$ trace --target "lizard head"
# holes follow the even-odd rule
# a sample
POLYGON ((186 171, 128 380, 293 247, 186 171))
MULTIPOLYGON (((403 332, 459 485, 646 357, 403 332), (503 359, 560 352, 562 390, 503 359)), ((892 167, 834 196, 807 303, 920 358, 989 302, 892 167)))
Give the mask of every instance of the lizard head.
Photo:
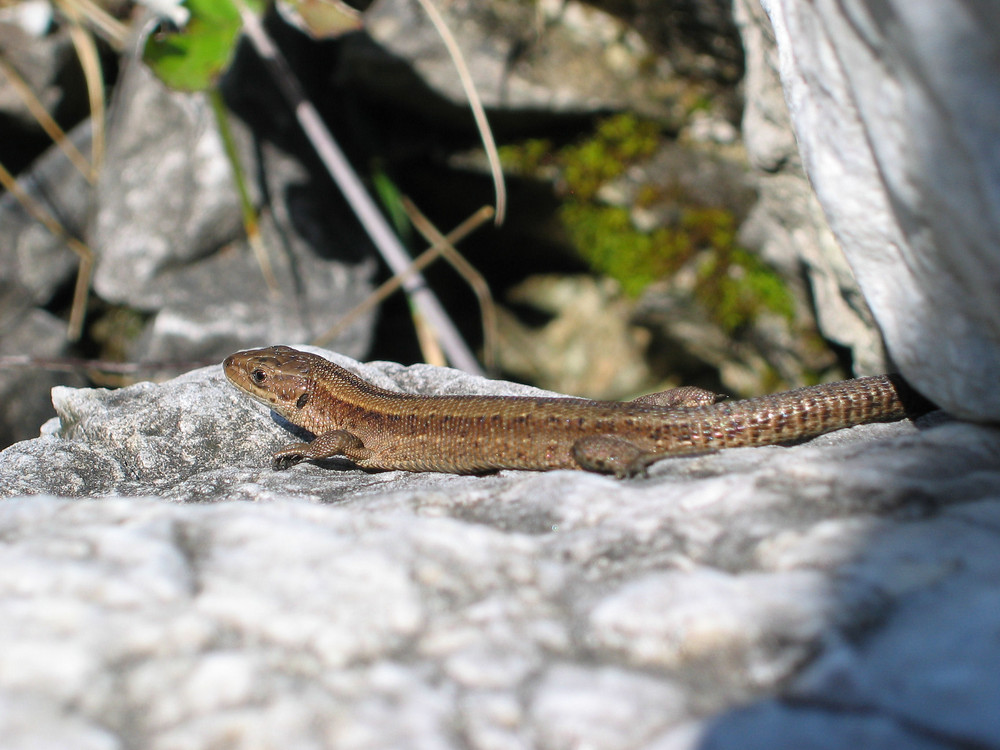
POLYGON ((273 347, 237 352, 224 359, 223 367, 226 377, 235 387, 271 409, 289 422, 316 434, 340 427, 347 412, 364 413, 364 401, 375 398, 400 396, 375 387, 342 367, 319 356, 284 346, 273 347))
POLYGON ((237 388, 291 421, 296 422, 295 416, 306 404, 314 387, 316 367, 327 362, 320 357, 285 346, 277 346, 267 348, 238 352, 227 357, 223 363, 224 372, 228 380, 237 388))

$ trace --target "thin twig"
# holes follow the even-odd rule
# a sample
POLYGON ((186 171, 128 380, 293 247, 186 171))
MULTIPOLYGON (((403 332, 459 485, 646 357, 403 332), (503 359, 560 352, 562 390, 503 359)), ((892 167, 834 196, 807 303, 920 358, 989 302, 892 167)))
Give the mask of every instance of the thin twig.
POLYGON ((75 146, 20 75, 6 60, 3 56, 0 56, 0 71, 5 74, 14 90, 20 97, 29 111, 45 132, 64 153, 77 170, 82 173, 89 183, 96 182, 96 173, 88 161, 75 146))
POLYGON ((82 68, 87 86, 92 131, 91 146, 91 166, 96 175, 103 161, 106 129, 105 88, 99 57, 94 39, 84 26, 79 8, 68 0, 57 0, 58 5, 69 20, 69 33, 82 68))
MULTIPOLYGON (((436 243, 417 256, 403 273, 395 275, 383 283, 370 295, 347 313, 329 329, 314 340, 313 344, 319 346, 327 345, 345 330, 359 317, 378 305, 401 287, 407 277, 414 276, 440 257, 443 245, 436 243)), ((450 244, 456 244, 493 216, 493 207, 483 206, 443 238, 450 244)))
POLYGON ((429 0, 418 0, 443 42, 454 64, 478 129, 480 133, 488 160, 495 188, 496 200, 496 210, 495 223, 498 227, 504 222, 506 211, 506 192, 503 172, 494 138, 482 103, 467 64, 456 40, 435 5, 429 0))
POLYGON ((476 296, 480 307, 483 330, 483 361, 487 372, 495 372, 497 348, 497 316, 496 309, 489 286, 482 274, 464 258, 453 245, 419 210, 410 198, 403 196, 402 204, 411 222, 426 240, 438 248, 445 259, 466 281, 476 296))
POLYGON ((97 372, 122 375, 133 375, 143 373, 166 372, 182 372, 201 367, 220 364, 217 360, 124 362, 119 362, 69 357, 42 357, 30 355, 0 355, 0 370, 26 368, 64 372, 97 372))
POLYGON ((77 8, 80 14, 93 29, 117 52, 121 52, 124 48, 129 32, 127 26, 109 14, 102 8, 90 0, 67 0, 68 3, 77 8))
MULTIPOLYGON (((284 58, 264 30, 257 17, 241 0, 237 0, 245 32, 270 72, 320 158, 394 274, 399 274, 409 266, 411 260, 328 130, 311 102, 307 100, 301 87, 284 58)), ((403 285, 420 314, 415 321, 425 320, 432 327, 448 358, 454 366, 472 373, 482 374, 481 368, 436 297, 419 276, 409 276, 403 285)))

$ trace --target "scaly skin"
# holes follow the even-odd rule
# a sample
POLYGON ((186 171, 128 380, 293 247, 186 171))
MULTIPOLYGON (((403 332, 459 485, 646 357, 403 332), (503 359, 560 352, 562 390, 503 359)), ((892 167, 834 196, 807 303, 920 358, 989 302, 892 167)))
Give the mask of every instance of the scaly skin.
POLYGON ((318 436, 311 442, 291 445, 274 453, 274 467, 279 470, 305 459, 318 460, 342 455, 364 469, 432 471, 472 474, 504 469, 583 469, 625 476, 642 473, 650 463, 665 457, 706 453, 724 448, 789 443, 860 423, 896 420, 922 413, 932 407, 895 375, 875 376, 804 388, 746 400, 715 403, 717 396, 701 389, 677 388, 630 402, 589 401, 584 399, 487 396, 426 396, 398 393, 379 388, 322 357, 281 346, 235 353, 222 363, 229 382, 292 423, 318 436))

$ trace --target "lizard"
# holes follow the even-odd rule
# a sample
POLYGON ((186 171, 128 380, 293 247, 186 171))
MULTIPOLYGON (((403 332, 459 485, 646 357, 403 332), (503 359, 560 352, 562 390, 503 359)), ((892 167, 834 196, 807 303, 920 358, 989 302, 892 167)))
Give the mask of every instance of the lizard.
POLYGON ((267 406, 286 421, 315 435, 314 440, 289 445, 273 453, 273 468, 280 471, 304 460, 320 460, 341 456, 363 469, 449 472, 463 474, 479 474, 504 469, 583 469, 625 477, 645 473, 650 464, 665 457, 705 454, 723 448, 791 443, 860 423, 898 420, 934 409, 898 375, 869 376, 737 401, 718 401, 723 397, 701 388, 683 387, 651 394, 629 402, 595 401, 579 398, 406 394, 380 388, 342 367, 319 356, 283 345, 234 353, 223 361, 224 375, 236 388, 267 406))

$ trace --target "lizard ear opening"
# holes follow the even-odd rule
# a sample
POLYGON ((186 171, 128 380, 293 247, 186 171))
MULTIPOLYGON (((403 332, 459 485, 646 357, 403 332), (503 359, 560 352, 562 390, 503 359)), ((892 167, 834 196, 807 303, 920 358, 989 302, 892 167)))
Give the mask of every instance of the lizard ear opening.
POLYGON ((298 398, 295 405, 297 409, 301 409, 308 403, 309 397, 309 392, 303 392, 298 398))

